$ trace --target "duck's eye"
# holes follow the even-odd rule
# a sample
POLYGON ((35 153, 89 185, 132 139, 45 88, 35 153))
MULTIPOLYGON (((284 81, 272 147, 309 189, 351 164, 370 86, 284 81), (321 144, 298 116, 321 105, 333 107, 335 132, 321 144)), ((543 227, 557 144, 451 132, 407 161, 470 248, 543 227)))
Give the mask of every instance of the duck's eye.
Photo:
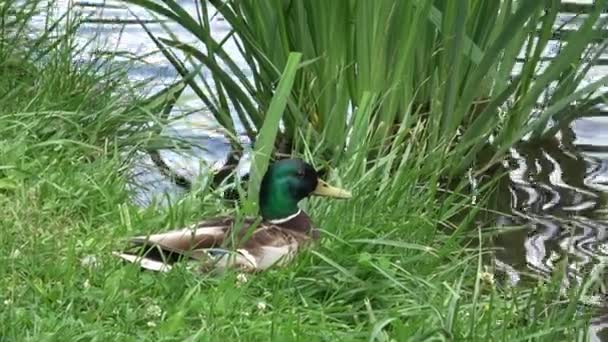
POLYGON ((305 171, 302 169, 301 169, 297 171, 297 177, 302 178, 304 178, 305 174, 305 171))

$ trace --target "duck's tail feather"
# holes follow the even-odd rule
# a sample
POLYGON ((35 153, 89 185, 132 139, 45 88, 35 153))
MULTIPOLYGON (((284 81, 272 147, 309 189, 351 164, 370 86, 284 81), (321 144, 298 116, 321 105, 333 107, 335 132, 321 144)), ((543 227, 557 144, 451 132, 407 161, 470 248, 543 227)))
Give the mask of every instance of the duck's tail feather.
POLYGON ((222 248, 206 248, 190 250, 185 251, 153 243, 148 240, 136 238, 131 240, 131 247, 125 251, 115 251, 111 254, 127 262, 137 264, 142 268, 147 270, 159 272, 166 272, 172 269, 173 265, 178 262, 183 261, 197 262, 200 266, 200 270, 206 272, 216 268, 221 268, 227 258, 232 254, 229 250, 222 248))
POLYGON ((154 243, 148 239, 137 237, 130 240, 131 245, 127 250, 113 252, 114 255, 130 263, 138 264, 144 269, 161 272, 165 272, 171 269, 173 264, 185 259, 194 260, 198 260, 203 256, 201 252, 197 250, 185 250, 174 248, 160 244, 154 243))
POLYGON ((112 253, 116 256, 128 262, 138 264, 144 269, 161 272, 170 270, 172 265, 178 261, 186 259, 200 261, 214 259, 214 252, 216 247, 223 242, 226 235, 229 230, 229 226, 221 225, 213 225, 214 221, 207 223, 202 223, 186 228, 163 233, 134 237, 129 240, 130 247, 125 250, 112 253))
POLYGON ((113 252, 112 254, 126 261, 131 263, 138 264, 141 268, 152 271, 161 272, 166 272, 172 269, 172 265, 167 263, 143 256, 141 256, 130 254, 118 252, 113 252))
POLYGON ((175 263, 182 260, 198 263, 198 271, 205 273, 224 270, 236 266, 245 271, 256 271, 258 267, 254 258, 246 251, 240 249, 236 251, 231 251, 221 248, 210 248, 193 250, 186 253, 179 251, 172 250, 156 245, 148 245, 144 244, 139 246, 139 250, 134 249, 130 251, 112 252, 113 255, 120 258, 124 261, 138 265, 143 269, 158 272, 166 272, 170 271, 175 263))

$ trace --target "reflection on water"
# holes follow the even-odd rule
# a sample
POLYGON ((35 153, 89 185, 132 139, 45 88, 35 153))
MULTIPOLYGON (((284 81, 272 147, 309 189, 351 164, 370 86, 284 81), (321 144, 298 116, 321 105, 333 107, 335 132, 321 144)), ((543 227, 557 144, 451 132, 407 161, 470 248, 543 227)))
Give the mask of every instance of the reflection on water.
POLYGON ((515 285, 526 279, 550 277, 559 266, 567 274, 561 287, 566 288, 574 283, 581 284, 589 274, 597 274, 599 279, 596 290, 584 299, 584 303, 598 308, 602 313, 594 321, 590 331, 594 332, 598 341, 608 341, 608 283, 605 275, 608 270, 608 218, 606 214, 606 196, 608 188, 608 159, 603 159, 602 149, 608 152, 608 130, 602 129, 602 119, 586 119, 585 123, 574 123, 571 128, 563 130, 557 139, 538 145, 523 144, 511 150, 505 164, 509 172, 508 183, 499 191, 499 210, 512 214, 499 217, 499 226, 510 227, 520 226, 524 229, 506 229, 494 239, 499 250, 496 254, 496 268, 505 274, 510 284, 515 285))

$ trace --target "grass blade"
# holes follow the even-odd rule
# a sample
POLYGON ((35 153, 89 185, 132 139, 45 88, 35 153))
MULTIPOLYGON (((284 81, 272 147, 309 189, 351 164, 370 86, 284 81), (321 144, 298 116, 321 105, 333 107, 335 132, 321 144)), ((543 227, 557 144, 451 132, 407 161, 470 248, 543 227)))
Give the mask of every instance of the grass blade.
MULTIPOLYGON (((296 74, 302 55, 301 53, 291 53, 284 71, 278 85, 277 90, 271 102, 267 112, 264 123, 257 136, 254 146, 253 155, 250 172, 250 179, 248 193, 248 198, 256 202, 262 177, 267 170, 271 155, 274 148, 277 134, 279 127, 295 78, 296 74)), ((257 203, 253 206, 257 207, 257 203)))

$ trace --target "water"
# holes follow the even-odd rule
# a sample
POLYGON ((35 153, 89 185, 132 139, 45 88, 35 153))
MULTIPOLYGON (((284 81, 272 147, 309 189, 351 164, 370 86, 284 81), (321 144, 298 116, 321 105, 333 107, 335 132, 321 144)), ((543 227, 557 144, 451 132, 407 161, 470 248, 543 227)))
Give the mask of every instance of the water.
MULTIPOLYGON (((97 51, 112 51, 117 53, 116 62, 124 62, 129 64, 129 78, 134 81, 146 81, 145 91, 156 92, 179 79, 175 69, 159 51, 156 46, 136 21, 130 24, 115 23, 120 20, 131 20, 135 17, 145 21, 158 19, 136 6, 126 6, 122 1, 91 1, 72 3, 68 0, 59 0, 60 11, 70 7, 88 18, 92 19, 90 23, 85 23, 78 33, 78 38, 83 44, 94 41, 88 50, 91 54, 97 51), (140 59, 135 62, 125 56, 136 56, 140 59)), ((225 163, 229 149, 229 142, 222 134, 218 133, 221 129, 196 95, 188 87, 176 105, 172 115, 181 116, 185 113, 193 113, 184 118, 176 120, 169 125, 163 133, 186 140, 194 146, 188 153, 179 153, 169 150, 161 150, 160 154, 163 159, 179 175, 192 180, 212 169, 216 169, 225 163)), ((147 154, 141 154, 137 165, 131 173, 136 202, 144 207, 154 201, 164 203, 171 202, 181 197, 185 190, 176 185, 168 178, 162 174, 147 154)), ((170 23, 164 23, 169 30, 177 35, 180 40, 191 44, 200 49, 205 49, 189 33, 178 25, 170 23)), ((212 18, 214 38, 220 40, 229 33, 230 28, 220 16, 212 18)), ((167 37, 166 31, 160 23, 146 23, 149 30, 156 36, 167 37)), ((238 52, 233 41, 227 41, 227 48, 236 52, 233 57, 238 65, 247 65, 238 52)), ((196 9, 193 1, 179 1, 189 13, 196 13, 196 9)), ((241 160, 240 170, 247 170, 248 157, 241 160)), ((250 69, 243 68, 244 75, 251 76, 250 69)), ((92 56, 83 56, 84 61, 92 56)))
MULTIPOLYGON (((558 266, 564 263, 568 276, 562 285, 566 287, 593 272, 601 274, 608 264, 608 143, 608 119, 599 115, 577 120, 561 131, 557 139, 540 145, 530 146, 523 144, 511 150, 505 163, 510 175, 498 194, 500 209, 513 215, 499 217, 498 226, 523 226, 522 230, 506 230, 495 239, 496 246, 503 249, 497 253, 494 261, 497 271, 505 275, 509 284, 516 285, 529 279, 549 276, 558 266)), ((193 149, 190 156, 162 150, 161 155, 179 174, 192 179, 209 169, 222 164, 227 155, 228 142, 216 131, 217 127, 200 102, 191 94, 186 94, 177 109, 196 113, 168 127, 166 133, 184 138, 197 143, 201 147, 193 149)), ((150 80, 149 89, 154 90, 172 82, 177 76, 172 66, 156 50, 155 46, 138 24, 124 25, 89 23, 78 33, 83 42, 94 38, 101 47, 107 47, 136 56, 148 56, 129 70, 132 80, 150 80)), ((138 186, 134 187, 137 201, 144 206, 154 199, 169 200, 180 196, 184 191, 163 176, 146 155, 142 155, 140 162, 133 172, 133 177, 138 186)), ((608 310, 605 285, 583 301, 588 305, 598 307, 600 312, 590 328, 593 341, 608 341, 608 310)), ((112 19, 131 19, 131 14, 117 1, 105 5, 120 5, 115 8, 77 7, 95 18, 112 19)), ((214 17, 213 32, 216 37, 224 37, 231 29, 221 17, 214 17)), ((599 65, 591 71, 588 79, 593 80, 606 74, 608 70, 606 66, 599 65)), ((177 26, 168 24, 181 40, 190 41, 189 34, 177 26)), ((555 42, 547 48, 546 57, 553 57, 559 52, 559 42, 555 42)), ((130 7, 131 12, 143 19, 153 19, 149 14, 135 7, 130 7)), ((152 33, 163 35, 163 28, 157 24, 149 24, 152 33)), ((194 14, 192 1, 179 1, 185 6, 194 14)), ((559 18, 563 22, 571 18, 573 14, 564 14, 559 18)))
POLYGON ((557 269, 565 266, 566 276, 562 285, 563 290, 574 283, 581 284, 585 276, 596 272, 601 280, 598 288, 582 300, 585 304, 598 308, 599 313, 591 329, 596 331, 596 341, 608 341, 608 230, 607 200, 608 189, 608 146, 600 143, 608 137, 605 129, 608 124, 603 118, 580 120, 561 132, 561 139, 547 142, 540 145, 528 146, 524 144, 512 149, 505 163, 510 175, 498 194, 499 210, 513 214, 498 218, 498 225, 504 227, 522 226, 519 230, 506 230, 495 238, 495 245, 500 248, 495 257, 496 270, 505 275, 511 286, 530 279, 550 277, 557 269))

